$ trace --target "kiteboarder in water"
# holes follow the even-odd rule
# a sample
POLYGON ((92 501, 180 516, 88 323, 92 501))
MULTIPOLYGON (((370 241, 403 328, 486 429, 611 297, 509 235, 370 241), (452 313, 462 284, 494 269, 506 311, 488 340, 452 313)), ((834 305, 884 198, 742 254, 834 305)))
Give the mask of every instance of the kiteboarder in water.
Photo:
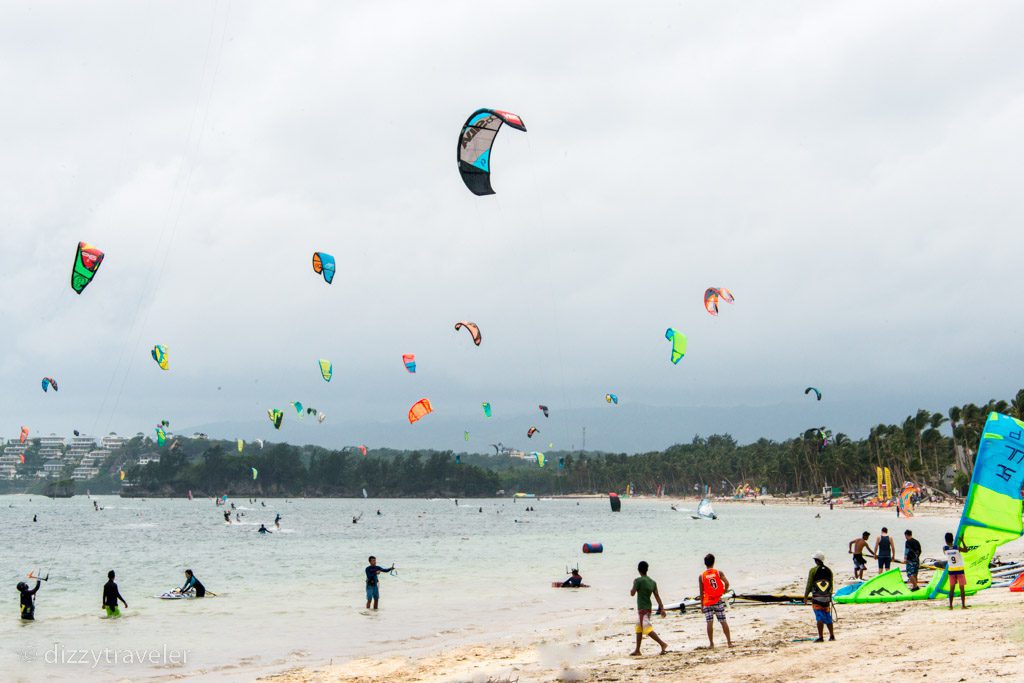
POLYGON ((372 604, 372 609, 378 609, 379 595, 379 579, 378 575, 381 573, 388 573, 394 570, 394 565, 387 569, 377 566, 377 561, 375 556, 368 557, 369 565, 365 568, 366 582, 366 608, 370 609, 372 604))
POLYGON ((185 572, 186 581, 179 591, 180 593, 185 594, 194 591, 196 598, 203 598, 206 594, 205 586, 195 577, 191 569, 186 569, 185 572))
POLYGON ((41 582, 37 579, 35 587, 30 590, 25 582, 19 582, 16 587, 20 594, 20 607, 22 620, 34 620, 34 597, 40 588, 41 582))

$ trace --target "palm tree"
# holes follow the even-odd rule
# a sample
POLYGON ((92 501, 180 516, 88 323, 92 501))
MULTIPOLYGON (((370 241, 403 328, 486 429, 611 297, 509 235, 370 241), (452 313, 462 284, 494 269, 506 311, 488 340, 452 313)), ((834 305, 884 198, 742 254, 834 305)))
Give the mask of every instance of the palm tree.
POLYGON ((1010 404, 1010 410, 1009 414, 1015 418, 1024 420, 1024 389, 1020 389, 1010 404))

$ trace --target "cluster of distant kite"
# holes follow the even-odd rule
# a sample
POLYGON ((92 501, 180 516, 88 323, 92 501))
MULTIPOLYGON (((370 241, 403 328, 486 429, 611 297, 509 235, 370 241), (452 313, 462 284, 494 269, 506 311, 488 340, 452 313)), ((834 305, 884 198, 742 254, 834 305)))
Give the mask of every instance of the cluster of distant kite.
MULTIPOLYGON (((499 131, 505 125, 522 132, 527 132, 522 117, 508 111, 482 108, 473 112, 461 127, 457 147, 457 160, 460 176, 466 186, 475 196, 495 195, 491 182, 491 151, 499 131)), ((71 275, 71 287, 79 295, 91 283, 104 259, 104 253, 88 242, 79 242, 71 275)), ((723 287, 708 287, 704 294, 704 305, 708 314, 718 317, 720 302, 734 304, 735 298, 731 291, 723 287)), ((318 250, 312 257, 312 269, 330 286, 337 270, 334 255, 318 250)), ((670 326, 665 332, 665 338, 671 343, 670 362, 677 365, 687 354, 687 336, 670 326)), ((413 403, 408 412, 408 420, 411 425, 434 411, 429 398, 423 398, 413 403)), ((465 330, 478 348, 482 342, 481 330, 476 323, 464 320, 455 323, 455 332, 465 330)), ((166 346, 158 344, 151 349, 151 356, 161 370, 169 370, 169 354, 166 346)), ((311 415, 321 424, 327 416, 316 408, 304 407, 299 401, 291 405, 300 419, 311 415)), ((266 413, 275 430, 281 428, 285 414, 281 409, 271 408, 266 413)), ((333 376, 333 364, 328 359, 318 359, 322 379, 329 383, 333 376)), ((402 354, 402 363, 408 373, 417 373, 415 353, 402 354)), ((42 391, 58 390, 57 381, 51 377, 43 377, 42 391)), ((162 446, 166 439, 167 420, 156 426, 158 441, 162 446)), ((606 393, 604 399, 610 405, 618 405, 619 399, 615 393, 606 393)), ((832 434, 823 427, 818 430, 826 446, 832 434)), ((491 403, 485 401, 482 406, 485 417, 492 417, 491 403)), ((535 425, 527 428, 527 437, 531 438, 540 431, 535 425)), ((807 387, 805 395, 813 391, 820 402, 822 393, 814 387, 807 387)), ((540 405, 544 418, 549 416, 548 406, 540 405)), ((27 437, 28 429, 22 428, 22 442, 27 437)), ((464 431, 464 439, 469 441, 469 431, 464 431)), ((241 453, 244 443, 239 439, 238 446, 241 453)), ((359 446, 364 455, 367 447, 359 446)))

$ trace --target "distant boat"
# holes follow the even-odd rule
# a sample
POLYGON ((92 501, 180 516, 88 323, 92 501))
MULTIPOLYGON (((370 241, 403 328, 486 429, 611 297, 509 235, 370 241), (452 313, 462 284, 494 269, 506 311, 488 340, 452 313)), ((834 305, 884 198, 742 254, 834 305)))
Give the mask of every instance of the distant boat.
POLYGON ((708 498, 702 498, 698 506, 697 513, 696 515, 691 515, 692 519, 706 519, 715 520, 717 517, 708 498))
POLYGON ((368 498, 367 490, 364 488, 362 490, 362 495, 364 499, 368 498))

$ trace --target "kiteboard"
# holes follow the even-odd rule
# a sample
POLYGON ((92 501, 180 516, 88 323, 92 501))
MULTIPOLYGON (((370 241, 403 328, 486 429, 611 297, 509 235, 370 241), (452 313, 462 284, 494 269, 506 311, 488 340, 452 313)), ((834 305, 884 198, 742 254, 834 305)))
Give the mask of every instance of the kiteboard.
MULTIPOLYGON (((194 593, 190 592, 186 593, 182 593, 175 589, 153 597, 160 599, 169 600, 196 599, 197 597, 194 593)), ((203 599, 212 597, 216 597, 216 594, 207 591, 203 599)))
POLYGON ((573 585, 566 586, 561 582, 551 582, 551 588, 588 588, 591 586, 584 584, 577 586, 571 586, 573 585))

